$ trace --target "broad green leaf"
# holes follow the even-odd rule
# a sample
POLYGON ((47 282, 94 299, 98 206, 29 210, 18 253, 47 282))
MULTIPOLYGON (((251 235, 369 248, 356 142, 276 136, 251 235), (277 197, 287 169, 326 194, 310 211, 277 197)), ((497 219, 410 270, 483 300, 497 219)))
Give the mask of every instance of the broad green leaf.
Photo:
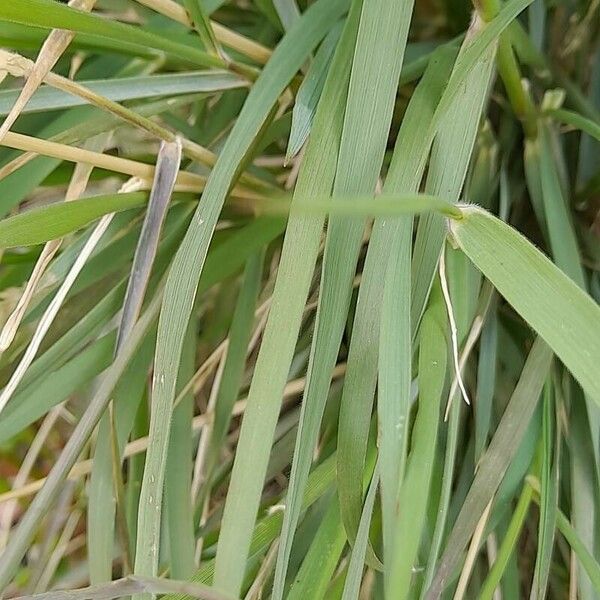
POLYGON ((600 404, 600 381, 597 375, 597 360, 600 355, 600 308, 593 300, 517 231, 483 210, 473 206, 465 206, 463 219, 450 222, 451 234, 459 246, 521 316, 546 342, 572 373, 589 396, 600 404))

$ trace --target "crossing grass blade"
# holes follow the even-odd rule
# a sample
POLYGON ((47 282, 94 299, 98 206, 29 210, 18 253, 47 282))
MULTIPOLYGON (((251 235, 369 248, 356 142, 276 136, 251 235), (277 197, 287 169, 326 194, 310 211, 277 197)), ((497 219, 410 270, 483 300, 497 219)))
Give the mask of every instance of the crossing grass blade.
POLYGON ((447 540, 444 552, 437 567, 436 574, 425 596, 426 600, 432 600, 440 596, 454 570, 460 563, 462 554, 473 534, 478 523, 488 504, 492 499, 509 464, 516 451, 532 415, 551 365, 553 353, 541 339, 537 338, 530 352, 519 381, 487 451, 482 459, 468 494, 447 540))
MULTIPOLYGON (((379 173, 392 116, 391 110, 399 79, 412 9, 412 2, 384 2, 371 3, 353 2, 353 9, 361 11, 350 79, 339 153, 338 165, 333 190, 333 197, 348 194, 373 192, 379 173), (370 65, 390 58, 386 74, 371 69, 370 65)), ((329 219, 324 254, 318 307, 307 376, 307 384, 303 399, 301 422, 293 464, 288 497, 289 518, 283 533, 284 544, 279 554, 275 598, 281 598, 291 543, 299 515, 295 507, 304 487, 310 463, 310 457, 316 443, 332 372, 337 357, 349 306, 352 279, 355 273, 365 221, 340 218, 332 215, 329 219)), ((345 464, 345 449, 340 455, 340 465, 345 464)))
MULTIPOLYGON (((210 241, 225 199, 244 160, 252 149, 255 136, 259 135, 278 97, 314 47, 326 33, 332 22, 342 15, 346 7, 342 0, 324 3, 322 0, 312 6, 288 33, 276 50, 254 86, 208 180, 203 196, 203 200, 195 214, 189 229, 174 259, 165 287, 165 298, 159 322, 153 386, 150 431, 151 446, 147 456, 140 498, 135 573, 153 575, 157 573, 163 487, 169 435, 169 426, 184 333, 191 313, 198 283, 210 241), (314 18, 319 26, 307 28, 303 23, 314 18)), ((220 574, 220 566, 217 562, 216 583, 218 587, 237 593, 244 567, 244 560, 229 563, 239 572, 238 577, 228 577, 228 585, 224 586, 220 574)), ((255 514, 252 513, 245 542, 240 543, 237 530, 235 546, 245 554, 247 550, 255 514)), ((228 523, 226 510, 224 525, 228 523)), ((223 533, 220 545, 226 537, 223 533)))
POLYGON ((149 196, 148 192, 130 192, 132 193, 103 195, 79 200, 75 200, 69 203, 59 203, 30 210, 4 220, 0 221, 0 247, 7 248, 40 244, 66 235, 84 227, 106 214, 139 208, 145 205, 149 196))
MULTIPOLYGON (((243 538, 247 537, 255 517, 263 481, 256 477, 256 458, 259 451, 263 469, 271 442, 268 438, 265 445, 259 434, 266 431, 272 435, 283 389, 289 372, 303 312, 318 254, 324 219, 310 219, 293 211, 299 203, 293 202, 274 290, 272 304, 248 395, 249 405, 242 424, 239 445, 241 452, 237 454, 232 473, 232 480, 225 508, 223 530, 219 542, 215 582, 222 585, 230 579, 229 569, 238 562, 243 563, 248 550, 239 548, 239 521, 243 518, 243 538), (270 421, 265 428, 264 415, 268 409, 270 421), (298 257, 297 250, 302 247, 302 258, 298 257)), ((343 117, 343 107, 346 99, 351 56, 355 41, 358 14, 351 11, 335 55, 316 114, 312 131, 299 175, 294 197, 300 199, 313 193, 330 193, 333 184, 343 117)), ((290 550, 285 535, 280 541, 274 594, 281 594, 285 576, 279 572, 285 565, 279 557, 290 550)), ((237 581, 229 589, 238 592, 243 568, 243 564, 235 567, 237 581)), ((288 498, 285 521, 293 515, 292 498, 288 498)))

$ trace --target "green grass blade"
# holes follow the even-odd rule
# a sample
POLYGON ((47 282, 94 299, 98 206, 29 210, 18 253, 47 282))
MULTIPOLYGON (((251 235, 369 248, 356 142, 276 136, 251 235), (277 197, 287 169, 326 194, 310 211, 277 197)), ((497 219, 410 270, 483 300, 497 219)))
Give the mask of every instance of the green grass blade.
POLYGON ((195 28, 199 35, 205 47, 208 51, 216 56, 222 56, 222 50, 217 40, 211 23, 209 17, 201 0, 184 0, 183 3, 191 18, 195 28))
POLYGON ((290 160, 299 152, 309 135, 317 105, 323 90, 327 76, 342 30, 342 23, 334 26, 320 46, 296 95, 292 116, 292 122, 285 159, 290 160))
POLYGON ((32 209, 0 221, 0 247, 7 248, 40 244, 50 240, 57 239, 84 227, 104 215, 140 207, 148 201, 148 192, 131 192, 133 193, 104 195, 67 202, 61 202, 38 208, 32 209))
POLYGON ((328 585, 338 563, 346 542, 344 527, 341 520, 338 500, 335 493, 330 500, 329 505, 298 573, 287 595, 287 600, 302 600, 306 598, 325 598, 328 585))
POLYGON ((439 598, 455 568, 459 565, 463 552, 488 504, 492 499, 507 469, 519 446, 535 408, 545 380, 550 368, 553 356, 551 349, 538 337, 531 350, 521 376, 488 449, 480 462, 475 477, 448 539, 435 576, 425 596, 426 600, 433 600, 439 598))
MULTIPOLYGON (((478 58, 478 68, 473 67, 465 73, 464 86, 456 93, 453 101, 449 103, 447 99, 452 89, 450 82, 440 101, 434 119, 439 115, 439 126, 434 144, 425 188, 427 192, 441 195, 452 200, 460 196, 473 150, 481 116, 488 94, 494 66, 495 44, 490 44, 478 58), (447 112, 441 114, 441 110, 444 105, 448 106, 447 112)), ((411 317, 413 330, 418 326, 436 270, 445 234, 445 225, 443 219, 433 213, 420 220, 417 230, 413 258, 412 273, 413 277, 411 317)), ((475 28, 468 34, 459 53, 450 81, 456 77, 456 73, 460 73, 465 62, 465 56, 470 57, 472 50, 487 30, 487 26, 481 33, 475 28)))
MULTIPOLYGON (((225 200, 243 161, 251 150, 255 139, 260 133, 280 94, 333 22, 342 15, 347 5, 342 0, 325 3, 321 0, 310 8, 289 32, 279 45, 254 86, 208 180, 202 199, 186 235, 175 257, 166 283, 165 298, 159 322, 152 400, 150 431, 151 444, 147 456, 140 501, 135 573, 154 575, 157 569, 160 532, 160 518, 165 466, 169 437, 169 424, 184 333, 191 313, 198 283, 214 228, 225 200), (305 22, 317 21, 317 27, 306 27, 305 22)), ((218 568, 216 580, 218 586, 237 594, 244 569, 244 560, 232 563, 239 573, 238 577, 227 577, 228 584, 224 586, 218 568)), ((246 554, 256 512, 250 518, 245 544, 235 540, 236 553, 246 554)), ((224 525, 228 524, 226 513, 224 525)))
POLYGON ((107 38, 119 42, 125 39, 129 45, 133 43, 143 48, 151 48, 184 59, 192 64, 211 67, 227 67, 223 60, 189 45, 172 41, 168 38, 142 29, 116 21, 105 19, 97 15, 76 10, 52 0, 16 0, 9 4, 4 2, 0 8, 0 18, 7 21, 36 27, 65 29, 79 33, 84 33, 107 38))
POLYGON ((482 328, 477 371, 477 388, 475 398, 475 456, 477 461, 481 456, 488 441, 491 422, 498 361, 498 319, 496 311, 496 302, 493 298, 488 318, 482 328))
POLYGON ((492 600, 495 592, 506 569, 517 544, 522 529, 533 497, 533 490, 527 485, 524 486, 497 554, 496 559, 482 586, 480 591, 479 600, 492 600))
MULTIPOLYGON (((110 419, 106 412, 99 424, 88 493, 88 555, 91 584, 97 584, 111 580, 114 546, 115 498, 113 488, 110 419)), ((155 335, 148 335, 116 389, 112 399, 114 406, 118 448, 121 455, 134 423, 135 416, 143 397, 147 381, 147 373, 154 351, 155 335)))
POLYGON ((576 112, 563 109, 551 109, 546 111, 547 114, 557 121, 564 124, 578 129, 592 137, 600 141, 600 125, 599 123, 576 112))
POLYGON ((419 384, 419 407, 412 434, 412 446, 405 477, 402 483, 398 505, 400 509, 394 532, 395 538, 394 553, 386 567, 389 571, 387 590, 388 595, 400 600, 409 597, 411 582, 425 523, 428 498, 436 449, 442 394, 446 377, 447 350, 446 325, 446 316, 440 290, 436 290, 429 307, 424 315, 420 331, 420 343, 418 372, 419 384))
MULTIPOLYGON (((238 537, 239 524, 233 520, 235 515, 244 519, 243 538, 247 536, 255 516, 262 486, 254 471, 259 450, 263 471, 267 461, 268 449, 260 438, 259 432, 264 430, 265 414, 269 414, 268 432, 272 437, 284 387, 290 368, 306 300, 319 249, 324 219, 309 218, 294 212, 302 197, 330 192, 334 180, 343 115, 343 108, 346 98, 350 63, 356 34, 357 18, 351 11, 337 50, 316 112, 315 119, 296 187, 291 213, 284 241, 278 275, 275 285, 272 304, 249 393, 249 406, 244 418, 225 511, 225 518, 230 510, 231 525, 225 519, 219 543, 217 562, 222 561, 222 579, 227 582, 229 565, 242 561, 248 551, 240 552, 238 537), (252 504, 248 515, 244 514, 249 500, 252 504)), ((279 553, 288 552, 286 539, 282 537, 279 553)), ((288 499, 285 520, 293 512, 288 499)), ((236 578, 241 579, 240 566, 236 566, 236 578)), ((285 579, 276 572, 276 581, 281 582, 285 579)), ((236 582, 236 591, 240 584, 236 582)))
MULTIPOLYGON (((123 77, 114 79, 78 81, 78 83, 95 93, 115 102, 144 99, 167 95, 171 98, 186 94, 215 93, 247 86, 247 82, 236 75, 227 71, 195 71, 173 74, 161 74, 146 76, 123 77)), ((21 114, 68 108, 87 104, 85 99, 48 86, 42 86, 33 96, 21 114)), ((19 94, 11 90, 1 90, 0 95, 0 116, 7 116, 19 94)))
POLYGON ((530 595, 530 600, 542 599, 546 597, 551 565, 556 523, 556 514, 558 507, 558 469, 561 438, 556 418, 555 397, 552 383, 550 378, 546 383, 543 395, 543 419, 542 440, 543 448, 539 522, 538 531, 538 544, 532 584, 530 595))
POLYGON ((377 464, 368 489, 363 508, 349 562, 343 592, 342 600, 357 600, 360 592, 360 586, 364 569, 365 558, 369 542, 369 538, 370 526, 379 484, 379 470, 377 464))
POLYGON ((548 228, 550 245, 555 263, 581 287, 585 290, 586 284, 574 227, 567 209, 567 202, 563 195, 561 184, 558 173, 558 165, 552 156, 551 133, 548 128, 540 126, 540 177, 542 197, 544 208, 545 221, 548 228))
MULTIPOLYGON (((391 110, 400 74, 413 2, 390 2, 363 3, 351 74, 333 196, 373 191, 378 177, 391 121, 391 110), (386 59, 386 73, 371 68, 371 64, 378 64, 386 59)), ((339 348, 350 300, 351 284, 356 267, 365 222, 333 217, 329 220, 315 330, 308 370, 301 422, 287 501, 297 503, 306 480, 312 451, 315 444, 333 369, 339 348)), ((292 505, 284 536, 288 548, 298 518, 292 505)), ((287 556, 280 552, 278 574, 282 579, 286 570, 287 556)), ((275 598, 280 598, 281 579, 277 581, 275 598)), ((339 456, 340 464, 344 463, 343 453, 339 456)), ((360 6, 360 1, 352 6, 360 6)))
MULTIPOLYGON (((193 439, 191 425, 194 412, 194 394, 187 393, 174 410, 172 423, 165 478, 165 517, 168 534, 168 550, 170 562, 170 578, 186 579, 192 576, 195 570, 194 554, 195 550, 194 519, 191 490, 193 466, 193 439)), ((197 319, 192 318, 189 325, 181 361, 178 383, 180 389, 192 377, 195 371, 197 319)))
POLYGON ((451 222, 451 231, 459 246, 523 318, 539 333, 572 373, 592 399, 600 404, 600 382, 597 376, 597 358, 600 354, 600 307, 568 277, 513 228, 477 207, 464 207, 464 219, 451 222))

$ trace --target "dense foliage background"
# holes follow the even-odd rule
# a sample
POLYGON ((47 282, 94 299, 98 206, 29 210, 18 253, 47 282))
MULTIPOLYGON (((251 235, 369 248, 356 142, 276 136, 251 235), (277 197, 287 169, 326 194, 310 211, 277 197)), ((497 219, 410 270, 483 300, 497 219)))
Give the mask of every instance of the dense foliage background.
POLYGON ((65 598, 55 590, 92 587, 68 595, 73 599, 168 595, 172 599, 522 598, 599 598, 600 585, 600 9, 598 0, 435 0, 70 0, 6 0, 0 4, 0 380, 0 589, 5 597, 39 594, 46 600, 65 598))

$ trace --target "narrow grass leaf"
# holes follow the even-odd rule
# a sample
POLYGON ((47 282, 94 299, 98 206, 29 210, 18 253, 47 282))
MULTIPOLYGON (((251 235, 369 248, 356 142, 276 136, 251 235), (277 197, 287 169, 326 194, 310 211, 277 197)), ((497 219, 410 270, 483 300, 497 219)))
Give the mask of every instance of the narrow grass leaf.
MULTIPOLYGON (((163 485, 169 434, 169 425, 184 334, 192 309, 197 287, 210 241, 223 204, 243 161, 251 150, 255 137, 259 135, 280 94, 334 21, 343 14, 347 4, 341 0, 324 2, 320 0, 310 8, 283 39, 252 89, 212 172, 198 209, 175 257, 167 280, 164 303, 160 316, 153 386, 150 431, 151 444, 147 456, 140 501, 135 573, 153 575, 157 572, 163 485), (306 27, 305 23, 315 21, 317 27, 306 27)), ((237 570, 237 576, 227 576, 227 585, 222 581, 217 568, 216 584, 223 589, 234 594, 238 593, 244 569, 244 557, 247 552, 256 511, 248 510, 248 527, 241 540, 236 526, 235 552, 239 560, 227 561, 228 567, 237 570)), ((224 528, 228 522, 226 507, 224 528)), ((257 481, 256 473, 262 470, 257 467, 254 474, 257 481)))
POLYGON ((304 78, 296 95, 292 116, 292 121, 286 153, 286 160, 293 158, 300 150, 306 141, 310 131, 317 105, 327 78, 327 74, 342 30, 342 22, 332 28, 321 45, 304 78))
MULTIPOLYGON (((172 98, 178 95, 221 92, 246 86, 247 82, 237 75, 227 71, 212 70, 125 77, 111 79, 78 81, 81 85, 95 93, 115 102, 144 99, 167 95, 172 98)), ((43 86, 36 91, 21 113, 25 114, 42 111, 62 109, 87 104, 86 100, 50 86, 43 86)), ((0 95, 0 116, 5 116, 17 98, 17 94, 11 90, 1 90, 0 95)))
MULTIPOLYGON (((309 218, 295 212, 303 196, 330 193, 334 180, 343 116, 343 108, 347 94, 350 63, 355 41, 358 14, 353 10, 349 16, 334 58, 315 117, 315 121, 299 175, 284 243, 270 311, 248 396, 249 405, 244 417, 225 510, 223 527, 219 541, 215 582, 228 582, 228 571, 234 564, 237 578, 235 592, 239 589, 241 576, 239 563, 248 552, 240 553, 238 534, 242 518, 242 539, 249 535, 255 518, 263 483, 256 475, 257 456, 264 473, 271 441, 264 442, 259 434, 265 431, 265 414, 269 414, 268 432, 272 437, 283 390, 290 368, 319 248, 324 219, 309 218)), ((292 541, 281 538, 276 569, 274 595, 282 593, 285 574, 279 574, 282 553, 289 553, 292 541)), ((294 509, 288 497, 284 520, 289 519, 294 509)))
POLYGON ((364 569, 365 558, 369 542, 370 526, 379 484, 379 470, 377 464, 368 489, 363 508, 353 547, 351 552, 343 590, 342 600, 357 600, 359 597, 360 587, 364 569))
POLYGON ((446 377, 447 352, 446 317, 440 290, 436 290, 432 296, 430 304, 424 315, 420 330, 419 363, 418 369, 419 387, 419 407, 412 434, 412 446, 405 477, 403 481, 398 501, 399 515, 395 524, 395 540, 394 551, 386 567, 389 571, 387 586, 388 594, 400 600, 409 597, 412 579, 426 518, 427 505, 436 451, 442 394, 446 377))
POLYGON ((299 570, 287 595, 287 600, 302 600, 306 598, 324 598, 330 581, 338 563, 346 542, 344 527, 341 519, 338 499, 334 493, 331 498, 327 509, 299 570))
POLYGON ((88 225, 104 215, 144 206, 148 199, 148 192, 130 192, 132 193, 101 195, 65 203, 56 203, 43 207, 32 209, 0 221, 0 247, 5 248, 34 245, 60 238, 88 225))
POLYGON ((576 112, 564 109, 550 109, 545 112, 555 120, 571 127, 578 129, 599 141, 600 141, 600 125, 599 123, 576 112))
POLYGON ((222 51, 216 37, 210 20, 201 0, 184 0, 183 3, 191 18, 194 26, 200 37, 207 51, 216 56, 223 56, 222 51))
POLYGON ((119 43, 125 40, 130 44, 134 44, 144 48, 149 48, 170 54, 185 60, 192 64, 213 67, 225 67, 224 61, 192 46, 172 41, 167 36, 161 36, 146 30, 95 15, 76 10, 52 0, 16 0, 10 3, 3 3, 0 9, 0 18, 12 22, 36 27, 55 28, 90 34, 111 39, 119 43))
POLYGON ((480 590, 480 600, 493 600, 495 591, 498 587, 516 547, 526 518, 530 507, 533 495, 532 489, 525 483, 515 508, 494 562, 480 590))
MULTIPOLYGON (((472 51, 489 26, 482 27, 480 21, 474 21, 460 51, 448 85, 445 90, 434 116, 439 122, 433 149, 425 188, 428 193, 438 194, 450 199, 459 199, 473 150, 481 116, 487 98, 494 69, 495 45, 490 43, 475 60, 478 67, 467 70, 462 85, 454 95, 454 99, 450 103, 452 89, 451 82, 461 73, 467 57, 472 57, 472 51), (444 104, 448 110, 442 112, 444 104)), ((411 319, 414 332, 418 326, 437 267, 445 235, 445 222, 437 215, 431 214, 420 220, 417 229, 413 256, 412 273, 413 277, 411 319)))
POLYGON ((561 437, 558 423, 556 419, 555 394, 550 377, 545 386, 543 394, 542 465, 539 524, 538 529, 538 544, 532 584, 530 595, 530 600, 539 600, 546 597, 552 561, 552 555, 556 525, 556 514, 558 507, 558 471, 561 437))
MULTIPOLYGON (((168 533, 167 547, 170 564, 170 577, 178 579, 187 579, 193 575, 196 566, 194 558, 195 545, 194 526, 194 515, 191 490, 193 466, 193 446, 192 423, 194 412, 194 394, 189 392, 182 397, 173 414, 170 442, 168 454, 165 481, 165 523, 168 533)), ((197 319, 192 318, 189 325, 181 361, 178 382, 180 393, 186 383, 193 375, 195 371, 196 350, 195 343, 198 325, 197 319)))
POLYGON ((433 600, 440 597, 455 569, 459 565, 464 551, 475 530, 480 519, 494 495, 512 459, 516 453, 537 404, 543 385, 551 366, 553 353, 541 338, 537 338, 530 352, 520 378, 487 451, 481 460, 473 481, 446 543, 445 549, 438 565, 434 579, 425 596, 425 600, 433 600))

